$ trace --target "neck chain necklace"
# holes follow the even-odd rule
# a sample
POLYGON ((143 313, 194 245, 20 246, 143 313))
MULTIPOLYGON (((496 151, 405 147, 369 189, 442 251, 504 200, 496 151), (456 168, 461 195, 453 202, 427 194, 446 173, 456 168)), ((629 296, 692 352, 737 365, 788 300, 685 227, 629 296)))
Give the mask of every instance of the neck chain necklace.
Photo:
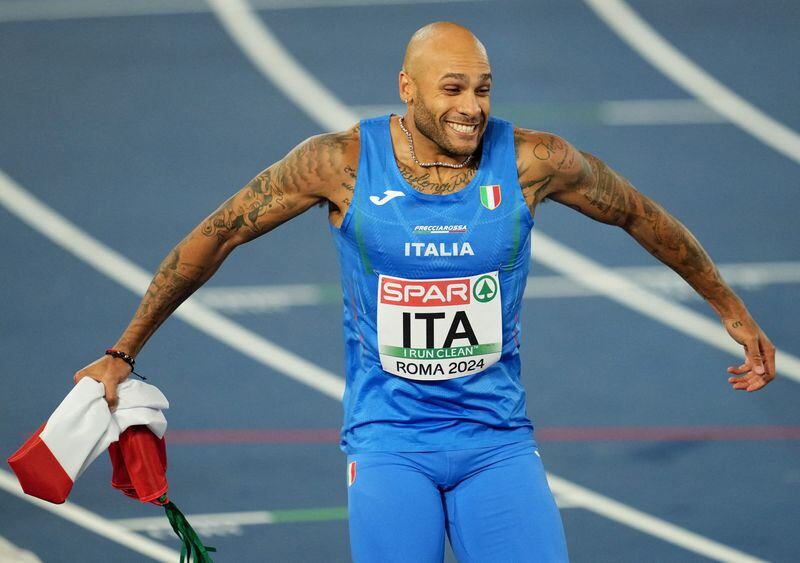
POLYGON ((468 155, 463 162, 459 164, 455 164, 438 161, 430 163, 423 163, 418 160, 415 153, 413 141, 411 134, 404 125, 403 116, 399 116, 399 126, 408 139, 409 143, 409 149, 411 157, 414 163, 421 167, 427 168, 436 166, 441 167, 446 167, 456 169, 464 168, 472 159, 473 155, 468 155))

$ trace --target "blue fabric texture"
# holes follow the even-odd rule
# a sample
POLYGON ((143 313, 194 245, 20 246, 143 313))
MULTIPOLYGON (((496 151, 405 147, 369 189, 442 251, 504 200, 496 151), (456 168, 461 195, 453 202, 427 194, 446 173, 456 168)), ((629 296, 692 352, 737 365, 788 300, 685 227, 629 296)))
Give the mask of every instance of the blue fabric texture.
POLYGON ((530 261, 530 237, 533 221, 524 200, 517 175, 512 124, 492 117, 483 136, 480 166, 469 184, 457 192, 444 195, 424 194, 410 187, 395 163, 388 115, 360 122, 361 153, 353 199, 340 228, 331 227, 339 255, 343 293, 346 367, 346 385, 341 447, 347 453, 385 451, 432 451, 471 448, 515 442, 530 437, 533 427, 526 413, 525 391, 520 381, 519 343, 520 335, 520 309, 530 261), (443 381, 422 381, 404 378, 384 371, 379 358, 376 315, 380 274, 411 279, 435 279, 473 276, 498 270, 502 309, 502 349, 500 359, 482 372, 443 381), (499 186, 500 198, 492 210, 480 201, 486 186, 499 186), (435 234, 429 231, 434 226, 461 226, 465 229, 446 228, 435 234))
POLYGON ((566 562, 568 558, 562 523, 534 442, 527 440, 515 443, 475 449, 433 452, 352 454, 348 456, 348 466, 355 477, 348 489, 349 518, 352 557, 355 563, 441 563, 444 555, 445 530, 459 563, 501 563, 566 562))

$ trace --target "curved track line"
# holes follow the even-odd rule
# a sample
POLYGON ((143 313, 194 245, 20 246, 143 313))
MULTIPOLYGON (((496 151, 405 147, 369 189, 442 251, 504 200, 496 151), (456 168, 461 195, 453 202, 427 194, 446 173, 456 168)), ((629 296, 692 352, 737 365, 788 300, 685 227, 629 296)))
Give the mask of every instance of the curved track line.
MULTIPOLYGON (((359 120, 358 116, 337 98, 315 78, 286 50, 244 0, 207 0, 225 29, 257 68, 275 85, 322 127, 330 131, 347 129, 359 120)), ((739 361, 743 356, 742 348, 730 339, 723 327, 716 321, 691 309, 648 290, 538 231, 533 238, 532 258, 584 286, 687 335, 734 355, 739 361)), ((780 350, 776 355, 780 374, 800 383, 800 358, 780 350)))
MULTIPOLYGON (((682 333, 742 359, 743 355, 742 347, 732 340, 719 322, 645 288, 626 277, 577 252, 557 241, 538 232, 532 242, 532 257, 549 268, 560 273, 585 287, 682 333)), ((800 358, 778 349, 776 358, 779 374, 800 383, 800 358)))
POLYGON ((751 104, 721 83, 684 55, 645 21, 623 0, 583 0, 604 22, 635 51, 668 78, 732 122, 764 143, 800 164, 800 135, 751 104))
POLYGON ((112 522, 88 510, 68 501, 61 505, 56 505, 25 494, 22 490, 15 476, 6 470, 0 469, 0 488, 49 512, 61 517, 108 539, 155 560, 167 563, 173 563, 180 560, 180 553, 156 542, 129 530, 118 523, 112 522))
POLYGON ((206 0, 225 30, 261 73, 291 101, 324 128, 330 131, 342 130, 351 127, 359 121, 359 117, 314 77, 286 50, 272 33, 253 13, 249 5, 239 0, 206 0))
MULTIPOLYGON (((283 47, 253 11, 246 0, 207 0, 225 29, 259 70, 264 65, 270 68, 264 74, 292 100, 300 99, 302 108, 323 127, 332 130, 340 130, 351 126, 358 119, 349 110, 297 62, 283 47), (345 109, 343 114, 320 114, 316 108, 323 107, 338 107, 345 109), (300 82, 292 83, 292 77, 300 77, 300 82), (329 97, 333 99, 318 99, 317 96, 329 97)), ((726 561, 757 562, 761 560, 647 514, 548 473, 551 487, 556 494, 564 493, 580 499, 582 506, 606 517, 715 560, 726 561)), ((538 233, 538 253, 543 253, 548 267, 558 266, 560 260, 570 261, 572 267, 555 269, 573 277, 578 277, 583 269, 606 271, 603 267, 551 239, 538 233)), ((606 280, 617 283, 617 288, 637 289, 640 298, 649 293, 637 286, 624 284, 624 277, 616 280, 613 274, 606 280)), ((644 309, 644 301, 616 300, 640 310, 644 309)), ((667 323, 654 311, 648 309, 648 315, 667 323)))
MULTIPOLYGON (((119 284, 139 295, 144 295, 152 275, 109 247, 89 235, 26 191, 0 169, 0 203, 29 226, 119 284)), ((251 358, 336 400, 341 400, 344 390, 344 382, 340 377, 269 341, 190 298, 179 307, 173 314, 197 329, 213 337, 251 358)))

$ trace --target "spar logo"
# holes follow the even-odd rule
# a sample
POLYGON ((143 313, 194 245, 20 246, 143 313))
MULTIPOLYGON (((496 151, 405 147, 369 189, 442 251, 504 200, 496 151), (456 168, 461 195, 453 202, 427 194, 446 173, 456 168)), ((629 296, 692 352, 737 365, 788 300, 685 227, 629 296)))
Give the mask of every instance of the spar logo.
POLYGON ((496 279, 489 275, 484 275, 475 282, 473 289, 473 295, 478 302, 485 303, 490 301, 495 298, 498 292, 498 288, 496 279))
MULTIPOLYGON (((401 305, 419 307, 466 305, 470 303, 470 278, 438 280, 408 280, 381 276, 380 303, 391 305, 401 305)), ((498 292, 495 287, 492 297, 498 292)), ((484 276, 494 282, 489 276, 484 276)))

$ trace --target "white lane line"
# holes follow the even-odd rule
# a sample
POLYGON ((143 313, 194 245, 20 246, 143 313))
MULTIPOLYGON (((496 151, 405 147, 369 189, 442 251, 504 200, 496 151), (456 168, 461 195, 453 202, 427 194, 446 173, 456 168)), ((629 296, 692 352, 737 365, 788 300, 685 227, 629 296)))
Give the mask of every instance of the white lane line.
MULTIPOLYGON (((337 513, 334 518, 327 516, 318 519, 312 516, 300 519, 282 518, 274 512, 262 510, 229 512, 186 514, 187 519, 202 538, 219 536, 242 535, 244 526, 255 526, 299 522, 342 520, 347 520, 347 506, 329 508, 328 510, 337 513)), ((155 539, 171 537, 173 532, 169 523, 164 517, 142 517, 138 518, 116 519, 113 522, 132 531, 143 532, 155 539)), ((580 497, 571 497, 564 495, 555 495, 556 502, 560 510, 581 508, 580 497)))
POLYGON ((209 5, 224 28, 261 74, 265 76, 290 100, 324 128, 332 131, 346 129, 353 126, 360 119, 353 113, 324 86, 305 70, 288 51, 284 49, 278 40, 266 26, 262 25, 259 19, 245 3, 240 0, 208 0, 209 5))
MULTIPOLYGON (((208 537, 234 535, 242 535, 242 526, 275 524, 276 520, 273 514, 268 511, 242 511, 238 512, 196 514, 186 515, 187 520, 191 522, 193 527, 202 538, 208 537)), ((132 531, 143 532, 154 538, 161 538, 168 537, 173 532, 169 523, 165 518, 148 517, 141 518, 119 519, 113 521, 118 525, 132 531)))
MULTIPOLYGON (((291 56, 244 0, 208 0, 224 27, 258 69, 268 66, 262 73, 292 100, 299 100, 298 105, 323 128, 332 131, 347 129, 357 121, 359 116, 349 109, 291 56), (328 108, 325 112, 318 111, 323 107, 328 108)), ((730 353, 741 359, 742 351, 717 322, 643 288, 538 231, 535 235, 531 253, 533 259, 585 286, 589 287, 611 299, 677 330, 730 353)), ((786 352, 777 351, 779 374, 800 382, 800 359, 786 352)))
POLYGON ((0 536, 0 563, 42 563, 41 559, 34 553, 28 550, 18 547, 2 536, 0 536))
MULTIPOLYGON (((661 519, 627 506, 607 497, 548 473, 547 477, 560 510, 582 508, 657 538, 693 551, 700 545, 703 555, 721 561, 747 563, 755 563, 761 560, 674 525, 661 519)), ((220 513, 190 514, 187 518, 202 537, 241 535, 243 526, 260 525, 271 525, 281 521, 268 511, 244 511, 220 513)), ((133 531, 144 532, 155 538, 168 537, 171 533, 171 528, 164 518, 146 517, 114 520, 115 523, 133 531)), ((345 514, 347 507, 337 507, 345 514)))
MULTIPOLYGON (((152 275, 109 247, 89 235, 30 194, 0 170, 0 203, 35 230, 105 275, 138 295, 144 295, 152 275)), ((307 385, 339 401, 344 392, 344 383, 341 378, 274 344, 190 298, 177 309, 174 314, 198 330, 215 338, 255 360, 289 377, 307 385)))
POLYGON ((741 563, 763 563, 763 560, 714 541, 641 511, 563 479, 552 474, 548 473, 547 477, 551 488, 566 496, 572 501, 602 516, 668 542, 717 561, 741 563))
MULTIPOLYGON (((202 288, 193 297, 216 311, 233 314, 256 314, 283 311, 300 306, 317 306, 325 304, 341 304, 342 299, 340 287, 336 284, 291 284, 279 285, 216 286, 202 288)), ((718 268, 731 287, 756 290, 772 285, 800 283, 800 262, 758 262, 754 263, 719 264, 718 268)), ((672 298, 684 301, 700 301, 700 297, 680 276, 663 266, 632 266, 608 268, 615 273, 641 286, 672 298)), ((601 294, 591 288, 563 275, 536 275, 528 278, 524 294, 524 299, 541 299, 595 297, 601 294)))
MULTIPOLYGON (((742 347, 732 340, 719 322, 645 288, 547 236, 540 232, 534 235, 531 252, 533 258, 551 269, 564 275, 575 282, 627 307, 711 346, 730 353, 740 359, 744 357, 742 347)), ((800 383, 800 358, 779 349, 776 353, 776 362, 779 374, 800 383)))
POLYGON ((283 311, 293 307, 302 306, 314 306, 326 303, 342 303, 342 297, 340 288, 334 285, 302 284, 289 285, 218 287, 203 288, 194 295, 195 299, 214 310, 227 313, 259 313, 283 311))
POLYGON ((697 124, 716 124, 726 122, 725 118, 715 111, 697 100, 692 99, 678 100, 635 100, 605 101, 600 103, 598 108, 599 120, 606 125, 625 126, 682 125, 697 124))
POLYGON ((679 51, 646 22, 623 0, 583 0, 597 15, 604 22, 634 50, 663 74, 732 122, 777 151, 800 164, 800 136, 793 130, 758 109, 714 78, 679 51))
MULTIPOLYGON (((271 80, 278 81, 282 90, 291 92, 290 99, 304 98, 301 108, 312 107, 318 104, 329 106, 337 105, 347 109, 338 99, 324 101, 315 99, 314 95, 332 95, 328 90, 321 86, 306 91, 307 81, 318 82, 302 68, 266 30, 266 26, 250 8, 245 0, 208 0, 219 19, 238 44, 246 43, 250 46, 245 52, 249 57, 250 49, 262 51, 257 60, 272 61, 270 71, 264 74, 271 80), (264 30, 263 34, 256 33, 248 39, 240 38, 238 34, 251 33, 260 26, 264 30), (298 83, 291 82, 292 76, 303 76, 304 80, 298 83), (262 43, 258 38, 266 38, 262 43)), ((730 548, 704 538, 702 542, 695 539, 696 534, 684 529, 681 546, 690 550, 713 558, 708 546, 717 546, 726 550, 730 548)), ((348 110, 341 114, 327 115, 317 123, 330 130, 341 130, 348 127, 357 120, 357 116, 348 110)), ((538 239, 538 244, 545 247, 550 240, 549 249, 544 250, 550 261, 559 254, 559 244, 540 233, 538 239)), ((578 254, 564 246, 561 250, 565 258, 578 254)), ((602 270, 604 269, 588 261, 576 270, 585 270, 591 265, 602 270)), ((735 550, 730 550, 745 560, 751 556, 735 550)), ((604 498, 599 495, 596 497, 584 496, 588 503, 592 503, 598 498, 604 498)), ((597 511, 602 510, 602 506, 595 503, 588 509, 597 511)), ((557 494, 560 484, 569 482, 560 478, 555 490, 557 494)), ((317 116, 318 112, 309 112, 310 117, 317 116)), ((673 307, 681 307, 668 302, 673 307)), ((675 530, 683 530, 676 526, 675 530)), ((657 533, 656 529, 649 533, 657 533)))
MULTIPOLYGON (((106 0, 20 0, 9 2, 0 2, 0 22, 25 22, 117 17, 179 15, 211 12, 209 6, 202 0, 138 0, 134 2, 127 0, 110 1, 106 0)), ((288 10, 318 8, 347 8, 377 6, 457 3, 469 1, 489 1, 487 0, 253 0, 253 6, 258 10, 288 10)))
POLYGON ((56 505, 25 494, 19 485, 15 476, 6 470, 0 469, 0 488, 43 509, 121 545, 157 561, 172 563, 180 560, 180 553, 166 547, 127 529, 69 501, 60 505, 56 505))
MULTIPOLYGON (((492 109, 496 115, 518 115, 522 111, 526 115, 536 116, 540 120, 567 120, 615 126, 645 126, 668 125, 712 124, 727 123, 726 119, 705 104, 695 99, 645 99, 641 100, 611 100, 596 102, 574 103, 551 103, 533 102, 521 104, 493 104, 492 109)), ((361 118, 366 118, 389 113, 402 114, 405 110, 404 106, 397 104, 351 105, 350 110, 361 118)))

